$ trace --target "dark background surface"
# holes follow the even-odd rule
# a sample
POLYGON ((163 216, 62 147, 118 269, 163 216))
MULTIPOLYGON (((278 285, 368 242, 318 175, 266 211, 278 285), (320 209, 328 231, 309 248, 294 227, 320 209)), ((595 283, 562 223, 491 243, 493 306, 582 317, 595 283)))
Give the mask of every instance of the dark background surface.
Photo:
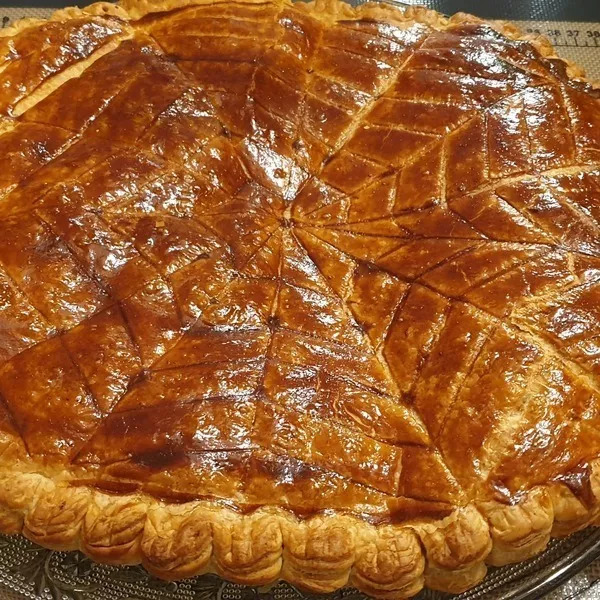
MULTIPOLYGON (((409 0, 410 4, 421 4, 447 14, 452 14, 460 11, 469 12, 485 18, 491 18, 523 20, 527 19, 538 20, 562 20, 600 22, 600 0, 417 0, 409 0)), ((88 4, 94 1, 62 0, 0 0, 0 6, 38 6, 57 7, 77 4, 82 5, 88 4)))

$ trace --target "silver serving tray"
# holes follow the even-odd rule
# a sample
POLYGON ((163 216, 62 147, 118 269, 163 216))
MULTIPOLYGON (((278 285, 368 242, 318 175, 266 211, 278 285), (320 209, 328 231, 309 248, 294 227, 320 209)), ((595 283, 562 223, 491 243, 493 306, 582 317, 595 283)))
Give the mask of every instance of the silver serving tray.
MULTIPOLYGON (((141 566, 117 567, 96 564, 79 552, 59 552, 43 549, 20 536, 10 537, 0 535, 0 600, 34 599, 57 600, 311 600, 317 598, 331 600, 362 600, 367 597, 355 590, 344 589, 327 596, 316 596, 302 591, 284 582, 278 584, 267 591, 226 582, 214 575, 206 575, 178 582, 165 582, 152 577, 141 566)), ((457 596, 426 590, 417 595, 417 600, 439 600, 450 598, 457 600, 531 600, 544 597, 568 580, 574 584, 551 595, 553 599, 573 598, 600 580, 600 566, 587 576, 576 582, 576 576, 600 557, 600 529, 588 529, 564 539, 552 541, 545 552, 526 562, 499 568, 490 568, 486 579, 474 588, 457 596)), ((394 0, 378 0, 400 6, 419 3, 394 0)), ((37 16, 45 16, 53 9, 34 9, 37 16)), ((353 4, 360 4, 363 0, 346 0, 353 4)), ((33 9, 21 9, 23 13, 31 14, 33 9)))
MULTIPOLYGON (((19 536, 14 537, 0 536, 0 599, 5 600, 23 598, 51 600, 302 600, 314 600, 317 596, 302 591, 282 581, 268 590, 242 586, 224 581, 215 575, 205 575, 178 582, 166 582, 150 576, 141 566, 119 567, 96 564, 79 552, 58 552, 44 549, 19 536)), ((600 556, 600 529, 589 529, 561 540, 554 540, 545 552, 526 562, 501 568, 491 568, 485 580, 476 587, 458 596, 453 596, 457 600, 493 599, 512 600, 528 600, 540 598, 583 569, 600 556)), ((329 600, 363 600, 366 596, 352 589, 345 589, 323 597, 329 600)), ((425 589, 417 598, 421 600, 441 600, 450 596, 425 589)), ((579 591, 590 585, 588 581, 579 585, 579 591)), ((566 599, 567 593, 558 596, 566 599)))

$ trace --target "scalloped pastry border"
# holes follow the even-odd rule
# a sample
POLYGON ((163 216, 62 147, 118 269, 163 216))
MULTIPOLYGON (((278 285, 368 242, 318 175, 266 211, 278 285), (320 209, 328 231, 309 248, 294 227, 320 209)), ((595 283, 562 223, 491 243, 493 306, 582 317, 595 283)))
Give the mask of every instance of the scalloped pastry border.
POLYGON ((315 593, 325 593, 350 585, 373 597, 400 599, 416 594, 425 587, 458 594, 483 580, 488 564, 496 566, 523 561, 544 550, 550 538, 564 536, 592 525, 600 525, 600 458, 590 463, 590 484, 593 502, 587 506, 561 482, 534 487, 514 506, 494 501, 471 503, 438 520, 412 520, 401 524, 373 525, 347 514, 323 514, 304 519, 278 507, 264 507, 245 514, 204 499, 176 505, 139 493, 114 495, 87 487, 72 487, 67 479, 55 478, 39 472, 15 472, 6 463, 0 471, 0 532, 23 535, 42 546, 58 550, 80 550, 99 562, 111 564, 143 564, 148 571, 163 579, 180 579, 210 572, 237 583, 260 586, 284 580, 315 593))
MULTIPOLYGON (((4 450, 0 470, 0 531, 6 534, 21 534, 44 547, 60 550, 80 550, 99 562, 114 564, 143 564, 148 571, 163 579, 180 579, 210 572, 234 582, 256 586, 267 585, 282 579, 312 592, 325 593, 350 585, 373 597, 399 600, 417 594, 424 586, 457 594, 475 585, 485 577, 487 564, 497 566, 523 561, 544 550, 550 538, 564 536, 592 525, 600 526, 600 458, 590 462, 591 504, 585 505, 565 484, 554 482, 532 488, 513 506, 494 501, 467 504, 441 520, 414 520, 396 525, 373 525, 347 514, 325 514, 302 519, 283 509, 266 506, 246 515, 205 499, 181 504, 164 502, 144 494, 110 494, 91 488, 70 486, 68 479, 45 474, 42 466, 32 471, 14 469, 18 459, 11 440, 3 439, 4 450)), ((573 63, 557 56, 550 42, 544 37, 525 35, 511 22, 488 22, 462 12, 448 18, 423 7, 397 8, 389 5, 367 4, 354 8, 338 0, 316 0, 305 6, 328 18, 364 15, 402 21, 417 21, 442 29, 460 22, 486 23, 510 39, 530 42, 544 58, 564 62, 568 78, 582 80, 598 89, 600 84, 584 80, 584 71, 573 63)), ((49 20, 57 21, 88 15, 109 15, 126 20, 137 20, 152 12, 206 3, 213 0, 122 0, 119 6, 100 1, 85 8, 65 8, 54 13, 49 20)), ((23 19, 0 32, 0 37, 10 37, 22 30, 46 22, 40 19, 23 19)))

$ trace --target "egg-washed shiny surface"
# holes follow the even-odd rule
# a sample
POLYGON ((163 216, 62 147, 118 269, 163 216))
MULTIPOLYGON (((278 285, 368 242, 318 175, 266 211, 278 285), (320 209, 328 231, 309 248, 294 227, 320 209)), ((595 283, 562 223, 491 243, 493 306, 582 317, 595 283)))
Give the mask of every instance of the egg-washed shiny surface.
POLYGON ((244 509, 277 504, 303 514, 329 509, 350 511, 374 520, 444 515, 476 496, 512 501, 533 485, 559 479, 585 500, 589 493, 587 461, 600 455, 600 104, 597 91, 569 80, 559 62, 543 59, 529 43, 508 40, 485 25, 461 23, 443 31, 402 19, 317 19, 306 6, 266 2, 246 5, 229 1, 152 14, 130 25, 113 16, 80 17, 29 28, 0 42, 0 390, 2 431, 21 438, 24 453, 44 463, 70 465, 76 483, 114 491, 140 490, 171 500, 214 498, 244 509), (105 49, 103 55, 57 88, 55 79, 105 49))

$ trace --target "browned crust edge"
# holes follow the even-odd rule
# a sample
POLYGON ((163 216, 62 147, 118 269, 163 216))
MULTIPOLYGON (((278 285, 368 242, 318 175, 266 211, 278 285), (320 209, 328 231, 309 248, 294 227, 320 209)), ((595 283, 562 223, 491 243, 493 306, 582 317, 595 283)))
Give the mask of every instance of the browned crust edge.
POLYGON ((11 37, 28 28, 40 25, 47 22, 57 21, 61 21, 84 16, 112 16, 128 20, 130 18, 126 10, 118 5, 107 2, 97 2, 84 8, 72 7, 65 7, 54 12, 49 18, 43 19, 26 17, 13 22, 10 26, 0 30, 0 38, 5 37, 11 37))
MULTIPOLYGON (((458 508, 445 519, 412 521, 397 525, 371 525, 355 517, 340 514, 316 516, 303 520, 284 510, 268 506, 246 515, 205 500, 173 505, 140 493, 124 495, 108 494, 88 487, 71 487, 65 474, 46 474, 43 467, 30 463, 21 467, 11 439, 0 440, 4 450, 0 462, 0 531, 7 534, 22 534, 44 547, 61 550, 79 549, 98 562, 117 564, 143 564, 148 571, 163 579, 178 579, 210 572, 240 584, 265 585, 281 579, 313 592, 328 592, 350 585, 374 597, 400 599, 417 594, 424 586, 456 594, 477 584, 486 575, 486 564, 499 565, 522 561, 542 551, 552 536, 563 536, 591 525, 600 525, 600 458, 590 463, 591 500, 586 505, 562 483, 551 483, 533 488, 512 507, 493 500, 458 508)), ((511 23, 489 23, 462 13, 450 18, 417 6, 402 10, 386 5, 367 4, 355 9, 338 0, 317 0, 306 7, 327 18, 355 16, 422 22, 441 29, 459 22, 486 22, 510 39, 529 41, 545 58, 564 61, 568 78, 583 79, 584 70, 556 55, 551 44, 544 37, 525 35, 511 23)), ((122 0, 120 6, 101 2, 82 9, 68 8, 57 11, 49 20, 59 21, 85 15, 110 15, 127 20, 137 20, 149 13, 191 5, 202 5, 212 0, 122 0)), ((10 37, 24 29, 42 24, 45 20, 23 19, 0 32, 0 37, 10 37)))
POLYGON ((524 41, 532 45, 541 56, 548 60, 564 64, 567 77, 573 80, 588 84, 595 89, 600 89, 600 81, 587 79, 585 69, 573 61, 557 55, 554 47, 548 38, 539 34, 529 34, 524 32, 515 24, 509 21, 487 21, 466 13, 458 13, 449 18, 449 24, 455 24, 461 22, 468 22, 479 23, 488 25, 509 39, 517 41, 524 41))
POLYGON ((477 584, 486 574, 486 563, 497 566, 522 561, 544 550, 551 537, 563 536, 591 525, 600 525, 600 459, 591 463, 590 485, 593 499, 586 505, 561 482, 534 487, 513 507, 493 501, 459 507, 445 519, 408 521, 397 525, 372 525, 353 516, 336 513, 301 519, 278 507, 265 507, 244 515, 205 499, 176 505, 140 493, 117 495, 86 487, 71 487, 65 474, 16 471, 5 460, 0 472, 0 531, 7 534, 20 534, 45 547, 60 550, 81 550, 96 561, 111 564, 143 564, 148 571, 163 579, 179 579, 209 572, 238 583, 261 586, 281 579, 318 594, 350 585, 374 597, 400 599, 415 595, 424 586, 456 594, 477 584))

